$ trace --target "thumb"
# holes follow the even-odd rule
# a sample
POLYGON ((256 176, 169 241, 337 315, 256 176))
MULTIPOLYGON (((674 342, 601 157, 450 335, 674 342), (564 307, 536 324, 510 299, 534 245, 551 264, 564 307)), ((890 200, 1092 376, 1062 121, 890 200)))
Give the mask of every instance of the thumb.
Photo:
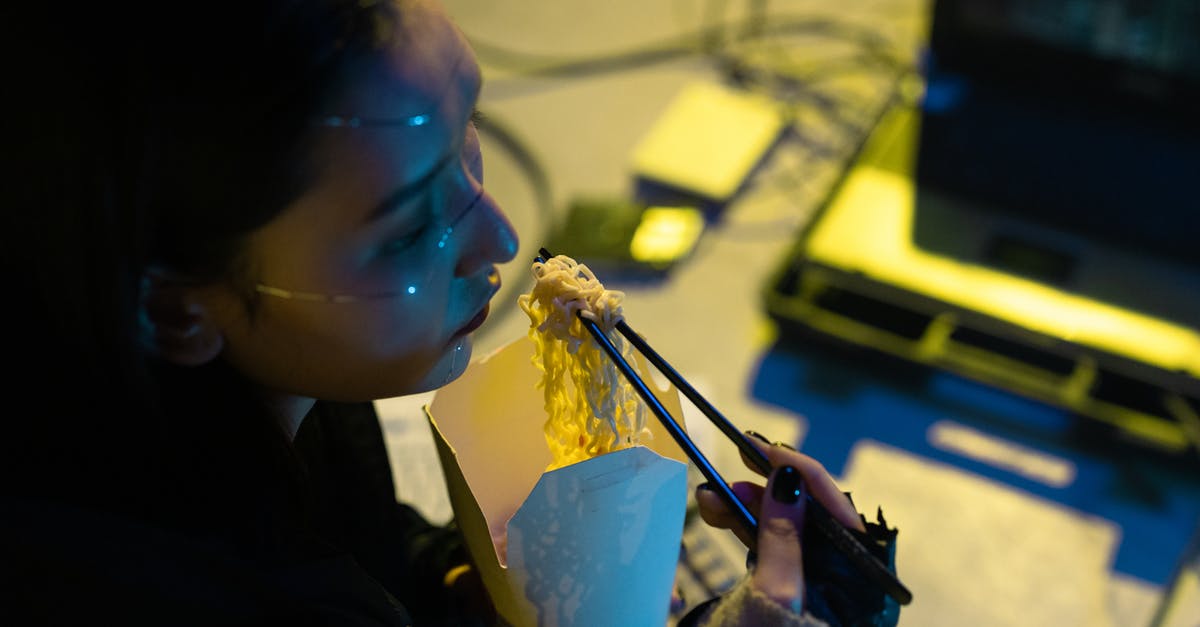
POLYGON ((806 507, 806 488, 801 474, 795 467, 784 465, 777 468, 770 477, 760 511, 757 550, 757 559, 752 577, 752 584, 770 598, 798 613, 803 609, 804 582, 801 541, 806 507))

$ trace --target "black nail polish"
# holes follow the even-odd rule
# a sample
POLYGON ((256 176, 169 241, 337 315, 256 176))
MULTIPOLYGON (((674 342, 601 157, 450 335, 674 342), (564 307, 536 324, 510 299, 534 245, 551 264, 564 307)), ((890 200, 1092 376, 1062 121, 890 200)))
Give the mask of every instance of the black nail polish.
POLYGON ((697 485, 696 487, 697 491, 704 491, 708 492, 713 490, 712 486, 708 482, 704 482, 697 485))
POLYGON ((763 435, 755 431, 751 430, 747 430, 745 433, 761 441, 766 444, 770 445, 771 441, 763 435))
POLYGON ((772 497, 775 501, 786 504, 795 504, 801 497, 803 488, 801 475, 794 467, 785 465, 778 469, 773 480, 772 497))

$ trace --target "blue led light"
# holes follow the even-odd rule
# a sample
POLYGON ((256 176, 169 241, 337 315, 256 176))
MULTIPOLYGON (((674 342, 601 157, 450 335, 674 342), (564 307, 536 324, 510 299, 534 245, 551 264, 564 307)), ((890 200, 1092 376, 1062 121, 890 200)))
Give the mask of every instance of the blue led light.
POLYGON ((371 118, 365 119, 358 117, 349 117, 333 115, 324 117, 320 122, 323 126, 358 128, 366 126, 392 126, 398 124, 403 124, 410 127, 416 127, 425 125, 432 119, 430 114, 419 114, 404 118, 396 119, 371 118))

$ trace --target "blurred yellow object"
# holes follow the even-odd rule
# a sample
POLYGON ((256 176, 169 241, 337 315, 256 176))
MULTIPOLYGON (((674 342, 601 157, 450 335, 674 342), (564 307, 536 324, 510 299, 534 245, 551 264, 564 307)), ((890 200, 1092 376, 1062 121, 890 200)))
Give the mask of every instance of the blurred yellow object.
POLYGON ((972 311, 978 311, 1038 333, 1098 349, 1167 370, 1182 371, 1200 378, 1200 335, 1193 329, 1047 286, 1040 283, 978 265, 965 264, 949 258, 929 254, 913 246, 909 238, 914 198, 912 179, 865 166, 852 172, 837 200, 816 227, 807 243, 807 255, 812 259, 972 311))
POLYGON ((1077 412, 1110 425, 1141 442, 1176 454, 1200 446, 1200 430, 1188 400, 1200 386, 1200 330, 984 265, 927 252, 912 242, 916 192, 912 172, 918 121, 916 112, 902 107, 887 115, 832 199, 769 283, 766 308, 778 320, 797 322, 817 332, 914 361, 942 368, 1077 412))
POLYGON ((675 97, 632 153, 632 168, 636 176, 719 202, 730 199, 774 144, 786 126, 781 104, 766 96, 711 83, 693 83, 686 87, 675 97))
POLYGON ((630 243, 630 255, 634 261, 655 265, 672 263, 681 259, 691 252, 704 229, 705 219, 700 210, 692 207, 660 207, 652 206, 646 208, 630 243))

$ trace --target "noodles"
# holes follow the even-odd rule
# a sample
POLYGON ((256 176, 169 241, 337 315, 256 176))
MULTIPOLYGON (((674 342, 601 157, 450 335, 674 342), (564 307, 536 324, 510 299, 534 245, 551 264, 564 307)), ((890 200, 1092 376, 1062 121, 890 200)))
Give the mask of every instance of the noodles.
POLYGON ((529 335, 535 344, 534 363, 543 374, 538 386, 543 389, 547 419, 544 430, 553 459, 547 471, 609 452, 633 446, 649 434, 645 427, 645 407, 614 364, 597 344, 577 316, 576 312, 598 324, 626 359, 632 363, 633 351, 619 334, 611 332, 622 318, 621 305, 623 292, 606 290, 587 267, 566 256, 560 255, 532 265, 532 273, 536 282, 530 293, 519 296, 518 303, 531 320, 529 335))

